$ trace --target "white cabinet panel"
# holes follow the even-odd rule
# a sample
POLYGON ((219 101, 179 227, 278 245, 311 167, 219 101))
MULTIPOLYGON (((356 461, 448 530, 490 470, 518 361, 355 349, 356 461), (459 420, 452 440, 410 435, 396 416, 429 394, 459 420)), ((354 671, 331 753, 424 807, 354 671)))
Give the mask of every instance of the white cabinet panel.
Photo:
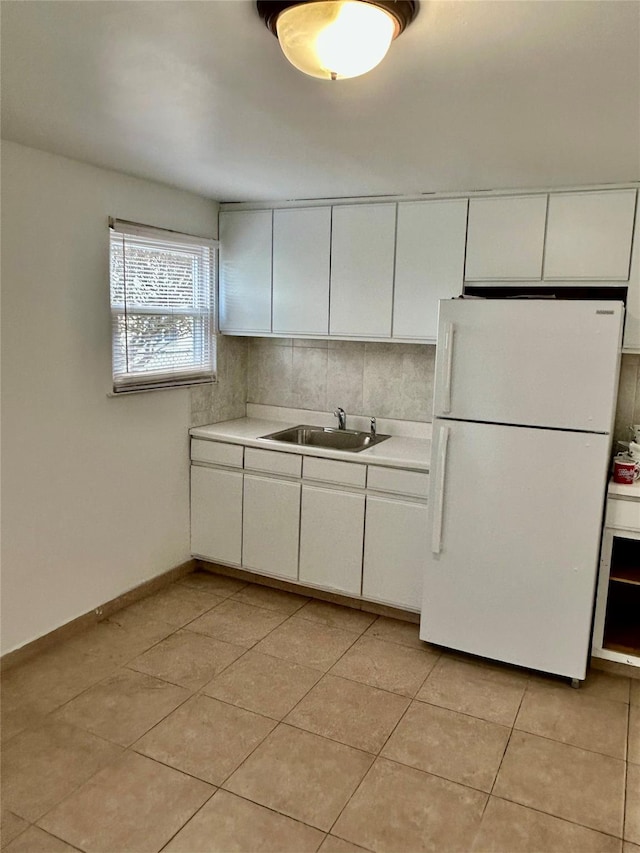
POLYGON ((625 324, 623 343, 623 349, 640 350, 640 197, 637 204, 631 266, 626 307, 625 324))
POLYGON ((368 496, 366 510, 366 525, 362 593, 365 598, 418 611, 421 607, 423 578, 428 548, 427 523, 427 505, 368 496))
POLYGON ((191 466, 191 551, 193 555, 229 564, 240 565, 241 561, 242 527, 242 473, 195 466, 191 466))
POLYGON ((260 471, 298 478, 301 476, 302 462, 302 457, 299 455, 276 451, 265 450, 247 447, 245 451, 245 456, 244 465, 246 470, 260 471))
POLYGON ((364 487, 366 480, 366 465, 305 456, 303 463, 303 475, 305 479, 315 480, 350 486, 364 487))
POLYGON ((300 555, 300 569, 299 578, 301 582, 359 596, 361 591, 365 499, 364 495, 307 486, 302 487, 302 501, 300 555))
POLYGON ((298 578, 298 554, 301 484, 249 475, 245 475, 244 484, 243 557, 243 567, 294 580, 298 578))
POLYGON ((385 204, 341 205, 333 208, 331 274, 330 334, 368 337, 391 337, 391 327, 394 262, 396 204, 385 204))
POLYGON ((468 199, 399 203, 398 210, 396 248, 393 326, 393 336, 414 338, 435 341, 437 336, 438 300, 461 295, 463 284, 468 199))
POLYGON ((412 471, 386 467, 368 465, 367 489, 385 492, 427 498, 429 487, 429 474, 425 472, 412 471))
POLYGON ((640 532, 640 501, 609 498, 606 505, 606 513, 605 526, 607 527, 640 532))
POLYGON ((545 251, 544 276, 545 280, 577 280, 628 281, 636 194, 635 190, 612 191, 560 193, 550 194, 545 251))
POLYGON ((219 310, 219 323, 221 331, 254 332, 271 332, 272 229, 272 210, 259 210, 255 211, 225 211, 220 213, 219 220, 220 255, 219 310))
POLYGON ((541 280, 547 201, 547 195, 534 195, 470 199, 465 271, 465 280, 541 280))
POLYGON ((331 223, 331 207, 318 207, 305 209, 278 209, 274 211, 273 232, 273 331, 277 333, 296 334, 327 335, 329 322, 329 290, 331 223))
POLYGON ((191 460, 200 462, 243 468, 243 454, 244 448, 240 445, 231 444, 213 441, 192 438, 191 441, 191 460))

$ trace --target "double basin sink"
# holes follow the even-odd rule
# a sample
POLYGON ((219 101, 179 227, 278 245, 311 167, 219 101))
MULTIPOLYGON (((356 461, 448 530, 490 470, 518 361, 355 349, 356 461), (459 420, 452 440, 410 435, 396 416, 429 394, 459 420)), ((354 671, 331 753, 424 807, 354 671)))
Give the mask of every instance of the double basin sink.
POLYGON ((279 441, 291 444, 354 452, 358 452, 371 447, 387 439, 389 435, 356 431, 352 430, 323 427, 302 424, 260 437, 261 439, 279 441))

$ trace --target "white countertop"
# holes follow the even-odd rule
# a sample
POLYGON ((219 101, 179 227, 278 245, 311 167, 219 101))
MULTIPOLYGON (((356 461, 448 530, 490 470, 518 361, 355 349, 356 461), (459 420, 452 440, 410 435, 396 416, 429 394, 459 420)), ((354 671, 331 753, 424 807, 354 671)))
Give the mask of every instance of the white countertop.
POLYGON ((429 471, 431 440, 399 436, 392 436, 375 446, 359 452, 353 452, 302 446, 271 440, 264 440, 259 437, 306 422, 302 419, 289 422, 252 417, 246 417, 238 419, 194 428, 190 429, 190 435, 195 438, 220 441, 259 448, 346 461, 361 464, 367 464, 429 471))

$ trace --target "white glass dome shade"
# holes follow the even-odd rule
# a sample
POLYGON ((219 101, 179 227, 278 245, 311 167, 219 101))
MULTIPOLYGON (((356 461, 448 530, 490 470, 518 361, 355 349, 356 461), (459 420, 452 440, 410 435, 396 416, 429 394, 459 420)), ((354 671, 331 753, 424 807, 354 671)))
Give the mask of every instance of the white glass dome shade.
POLYGON ((377 66, 387 53, 392 41, 400 32, 398 20, 381 6, 361 0, 314 0, 290 6, 279 13, 276 24, 277 35, 283 52, 288 60, 301 71, 313 77, 335 80, 360 76, 377 66))

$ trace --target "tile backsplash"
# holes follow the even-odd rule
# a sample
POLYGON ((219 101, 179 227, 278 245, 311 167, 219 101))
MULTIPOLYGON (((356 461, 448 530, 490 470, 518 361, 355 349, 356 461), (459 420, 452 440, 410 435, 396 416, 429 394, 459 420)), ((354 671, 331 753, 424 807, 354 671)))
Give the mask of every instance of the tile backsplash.
MULTIPOLYGON (((430 422, 431 418, 435 354, 435 346, 414 344, 374 343, 281 338, 250 338, 218 336, 218 383, 194 387, 191 392, 191 415, 192 427, 245 416, 246 402, 319 411, 332 411, 340 405, 350 414, 430 422)), ((617 440, 629 440, 628 425, 640 422, 640 355, 623 355, 614 435, 617 440)))
POLYGON ((191 426, 199 426, 243 417, 246 411, 247 391, 248 343, 246 338, 218 335, 217 340, 217 382, 195 386, 191 390, 191 426))
POLYGON ((326 411, 341 406, 350 414, 422 421, 431 421, 435 346, 412 344, 374 343, 302 339, 252 338, 249 342, 247 392, 247 402, 295 408, 326 411))
POLYGON ((640 424, 640 355, 629 354, 622 356, 622 362, 619 385, 618 398, 614 436, 618 440, 630 441, 630 434, 628 428, 630 424, 640 424))

